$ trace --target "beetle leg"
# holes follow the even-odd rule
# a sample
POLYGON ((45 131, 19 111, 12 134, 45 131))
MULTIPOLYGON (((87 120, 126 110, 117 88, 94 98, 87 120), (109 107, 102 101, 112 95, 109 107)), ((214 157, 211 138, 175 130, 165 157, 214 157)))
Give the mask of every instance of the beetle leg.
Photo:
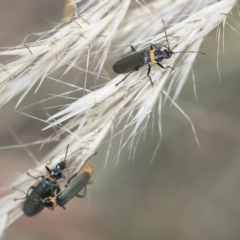
POLYGON ((35 188, 35 186, 31 186, 31 188, 30 186, 26 194, 23 190, 15 188, 14 186, 13 189, 21 192, 25 194, 26 196, 27 197, 19 198, 15 198, 14 201, 25 199, 29 196, 29 192, 30 190, 35 188))
POLYGON ((149 64, 148 63, 148 68, 147 75, 152 85, 153 85, 152 79, 151 78, 149 74, 150 74, 151 69, 151 65, 149 64))
POLYGON ((77 177, 75 176, 79 173, 75 173, 68 181, 66 186, 65 187, 67 186, 74 177, 77 177))
POLYGON ((171 68, 169 69, 175 70, 173 67, 169 66, 164 67, 162 64, 158 63, 156 63, 157 65, 164 69, 171 68))
POLYGON ((27 175, 35 179, 37 179, 41 177, 42 178, 44 178, 44 176, 40 176, 36 177, 27 172, 27 175))
POLYGON ((85 197, 86 193, 86 184, 84 187, 84 191, 82 195, 78 194, 76 194, 76 197, 83 198, 85 197))
POLYGON ((132 70, 130 73, 125 76, 122 80, 115 84, 115 86, 117 86, 122 82, 134 71, 136 70, 132 70))
POLYGON ((51 171, 47 165, 45 167, 49 174, 51 173, 51 171))
POLYGON ((132 52, 136 52, 136 49, 131 45, 130 45, 132 52))

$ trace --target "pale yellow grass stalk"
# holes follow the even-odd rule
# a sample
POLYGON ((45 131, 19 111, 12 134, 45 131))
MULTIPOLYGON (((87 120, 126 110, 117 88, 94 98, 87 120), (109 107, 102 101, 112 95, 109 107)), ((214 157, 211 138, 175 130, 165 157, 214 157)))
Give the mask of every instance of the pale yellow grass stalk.
MULTIPOLYGON (((210 31, 226 21, 227 17, 237 0, 215 1, 191 1, 187 0, 167 1, 153 1, 148 4, 138 0, 135 8, 129 8, 131 0, 97 1, 87 1, 86 8, 80 7, 85 10, 75 19, 57 27, 45 37, 33 43, 29 43, 0 53, 2 55, 17 55, 18 59, 1 66, 0 73, 0 105, 4 104, 13 97, 21 93, 21 97, 17 104, 18 105, 31 88, 38 82, 40 86, 47 76, 60 67, 66 66, 66 72, 77 66, 83 54, 87 54, 87 65, 90 63, 92 49, 99 50, 92 54, 97 64, 95 70, 92 74, 100 76, 106 60, 113 61, 130 51, 128 45, 132 44, 139 49, 149 47, 150 43, 161 44, 166 44, 161 18, 165 21, 171 48, 175 46, 174 51, 198 50, 202 42, 210 31)), ((173 90, 172 103, 176 105, 174 101, 178 96, 192 67, 196 54, 176 54, 161 63, 165 65, 174 66, 175 71, 161 69, 157 66, 152 67, 151 75, 154 85, 147 79, 145 66, 132 74, 116 88, 116 84, 126 75, 119 75, 94 91, 86 90, 87 94, 64 108, 47 120, 48 128, 55 126, 60 126, 58 136, 67 132, 68 136, 63 139, 52 152, 48 154, 34 170, 40 171, 46 174, 44 168, 46 163, 55 155, 51 165, 58 163, 63 158, 65 146, 70 143, 68 158, 68 167, 76 166, 71 170, 75 172, 84 165, 89 156, 96 152, 110 130, 118 127, 120 123, 124 122, 124 128, 120 131, 125 132, 131 126, 131 131, 127 132, 127 139, 123 140, 120 148, 124 147, 131 140, 144 129, 144 121, 149 118, 156 103, 159 99, 159 117, 161 113, 162 96, 170 97, 173 90)), ((13 202, 14 198, 23 197, 20 192, 15 191, 0 200, 0 226, 2 231, 21 215, 20 202, 13 202)), ((24 174, 11 183, 6 188, 14 186, 20 188, 25 191, 37 182, 24 174)), ((56 136, 49 136, 48 141, 54 140, 56 136)), ((161 132, 161 123, 159 118, 159 129, 161 132)))

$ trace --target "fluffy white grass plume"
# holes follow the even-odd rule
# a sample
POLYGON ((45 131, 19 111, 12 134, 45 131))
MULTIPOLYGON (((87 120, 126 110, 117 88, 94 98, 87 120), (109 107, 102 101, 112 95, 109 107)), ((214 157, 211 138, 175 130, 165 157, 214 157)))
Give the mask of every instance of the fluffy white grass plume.
MULTIPOLYGON (((0 71, 0 102, 1 106, 18 94, 22 94, 17 104, 18 105, 31 88, 38 82, 37 91, 43 81, 53 72, 59 68, 65 66, 65 74, 73 68, 93 74, 97 77, 101 76, 105 61, 113 61, 130 51, 128 45, 134 45, 139 50, 148 46, 152 43, 159 45, 167 45, 161 19, 164 19, 171 48, 175 47, 172 51, 197 51, 207 34, 213 29, 226 21, 227 16, 235 4, 236 0, 219 1, 202 1, 177 0, 153 1, 147 4, 143 1, 115 0, 104 0, 102 1, 88 1, 78 9, 77 5, 79 1, 74 2, 75 17, 64 22, 35 42, 16 47, 0 53, 2 55, 17 55, 18 59, 1 66, 0 71), (84 59, 87 63, 86 69, 79 69, 78 64, 83 60, 82 55, 88 56, 84 59)), ((161 69, 156 65, 152 66, 151 76, 154 83, 152 86, 146 75, 147 68, 143 67, 138 71, 134 72, 123 82, 116 86, 116 84, 124 78, 125 74, 119 75, 94 91, 86 90, 87 94, 59 111, 47 120, 48 128, 55 126, 59 127, 58 135, 68 134, 46 158, 30 173, 39 175, 38 171, 45 175, 45 165, 54 155, 52 166, 62 160, 67 144, 70 144, 67 165, 72 172, 76 172, 97 149, 110 131, 118 127, 120 123, 124 123, 121 134, 127 133, 126 139, 122 138, 119 152, 131 140, 130 148, 132 151, 133 140, 137 134, 144 132, 144 127, 157 101, 159 102, 159 131, 161 132, 160 115, 164 97, 171 99, 172 103, 177 106, 174 101, 178 96, 187 78, 197 54, 174 54, 171 58, 162 62, 164 66, 173 66, 176 70, 161 69)), ((0 227, 2 231, 22 214, 19 201, 13 202, 14 198, 22 197, 22 193, 16 191, 0 200, 0 227)), ((36 180, 32 179, 26 175, 22 175, 6 188, 15 186, 25 191, 31 186, 36 184, 36 180)), ((54 140, 56 136, 52 135, 46 141, 54 140)))

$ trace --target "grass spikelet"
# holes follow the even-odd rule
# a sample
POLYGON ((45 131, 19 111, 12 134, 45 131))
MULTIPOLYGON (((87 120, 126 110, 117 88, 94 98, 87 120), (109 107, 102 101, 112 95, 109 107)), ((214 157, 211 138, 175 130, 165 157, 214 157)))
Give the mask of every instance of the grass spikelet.
MULTIPOLYGON (((130 151, 134 152, 133 145, 133 140, 137 134, 144 133, 144 126, 157 102, 159 103, 158 112, 160 120, 162 106, 164 98, 170 98, 174 105, 192 67, 197 54, 175 54, 169 59, 162 62, 164 66, 173 66, 176 70, 161 69, 156 65, 152 66, 151 77, 154 84, 152 86, 146 75, 147 68, 143 67, 138 71, 134 72, 123 82, 117 86, 115 85, 124 78, 125 74, 121 74, 109 80, 103 72, 111 73, 105 66, 105 62, 111 63, 129 51, 129 45, 133 44, 138 50, 148 47, 152 43, 159 45, 166 45, 166 40, 161 19, 164 19, 171 48, 174 52, 183 51, 198 51, 202 42, 209 32, 221 24, 225 24, 226 18, 235 4, 236 0, 220 1, 193 1, 185 0, 169 1, 152 1, 148 4, 143 1, 117 0, 105 0, 101 1, 88 1, 77 8, 78 1, 73 2, 74 17, 65 21, 44 35, 37 41, 12 48, 6 51, 0 52, 0 55, 8 55, 17 56, 17 59, 0 66, 0 106, 2 106, 13 97, 20 95, 16 106, 18 106, 29 91, 34 87, 38 90, 43 81, 47 81, 54 72, 64 66, 64 75, 74 69, 93 75, 97 81, 101 76, 110 81, 101 86, 96 84, 94 91, 86 88, 86 81, 79 89, 83 89, 87 94, 61 109, 45 121, 47 128, 58 127, 58 132, 48 138, 46 142, 55 141, 57 136, 62 136, 63 139, 30 173, 40 172, 45 173, 45 166, 53 156, 52 164, 54 165, 61 161, 65 154, 64 150, 69 143, 68 160, 67 165, 71 172, 75 172, 83 166, 91 155, 95 153, 109 132, 123 125, 123 130, 116 134, 127 134, 126 139, 122 138, 119 154, 121 149, 129 143, 130 151), (80 69, 79 63, 86 61, 86 69, 80 69)), ((22 197, 22 193, 16 191, 0 199, 0 233, 21 215, 20 201, 13 202, 14 198, 22 197)), ((3 189, 14 187, 27 191, 30 186, 36 184, 36 180, 29 178, 25 173, 3 189)), ((161 124, 159 120, 159 130, 161 133, 161 124)))

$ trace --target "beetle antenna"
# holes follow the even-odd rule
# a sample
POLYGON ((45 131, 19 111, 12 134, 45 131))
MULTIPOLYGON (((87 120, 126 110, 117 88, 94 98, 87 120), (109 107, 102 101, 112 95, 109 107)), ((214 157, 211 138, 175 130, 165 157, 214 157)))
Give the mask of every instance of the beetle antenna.
MULTIPOLYGON (((171 49, 170 48, 169 42, 166 31, 164 20, 162 19, 163 24, 165 33, 166 41, 167 39, 167 42, 168 50, 169 52, 170 50, 172 54, 179 53, 197 53, 201 54, 206 55, 205 53, 196 51, 186 51, 176 52, 171 51, 171 49)), ((175 48, 177 45, 174 47, 175 48)))
POLYGON ((182 51, 180 52, 172 52, 172 54, 179 53, 197 53, 201 54, 206 55, 205 53, 196 51, 182 51))
POLYGON ((68 143, 66 150, 65 156, 63 161, 65 162, 68 152, 69 145, 68 143))
POLYGON ((165 35, 167 42, 168 47, 168 51, 170 51, 170 48, 168 39, 165 26, 164 21, 162 18, 163 25, 164 27, 165 35))

